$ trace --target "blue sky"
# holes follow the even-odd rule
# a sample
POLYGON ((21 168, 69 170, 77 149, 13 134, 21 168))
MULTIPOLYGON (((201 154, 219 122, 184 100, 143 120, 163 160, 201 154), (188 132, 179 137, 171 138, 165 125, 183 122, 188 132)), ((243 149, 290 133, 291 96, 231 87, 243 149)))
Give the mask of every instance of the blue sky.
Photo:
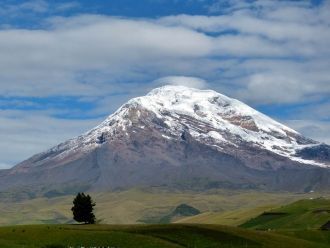
POLYGON ((245 102, 263 112, 314 139, 330 143, 330 1, 300 1, 186 0, 108 0, 53 1, 41 0, 1 0, 0 15, 0 168, 7 168, 28 157, 92 128, 130 98, 144 94, 158 85, 159 79, 170 76, 183 76, 201 78, 199 88, 210 88, 245 102))

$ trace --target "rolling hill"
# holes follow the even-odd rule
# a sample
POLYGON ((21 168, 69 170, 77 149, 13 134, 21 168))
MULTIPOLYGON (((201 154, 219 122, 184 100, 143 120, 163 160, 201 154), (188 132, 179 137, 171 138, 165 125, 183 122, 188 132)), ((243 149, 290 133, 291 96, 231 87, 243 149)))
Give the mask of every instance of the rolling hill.
POLYGON ((321 226, 330 220, 330 200, 323 198, 318 198, 314 199, 310 199, 300 200, 290 204, 277 208, 267 211, 263 213, 257 217, 252 219, 241 225, 241 227, 253 229, 259 229, 266 230, 270 229, 281 230, 315 230, 320 229, 321 226))
POLYGON ((242 248, 275 247, 290 248, 294 247, 307 248, 318 248, 327 247, 326 245, 319 242, 308 241, 293 237, 289 237, 274 233, 261 232, 232 227, 201 225, 172 225, 123 226, 93 225, 53 225, 0 227, 0 246, 4 248, 32 248, 37 247, 48 248, 78 247, 110 247, 133 248, 137 247, 168 248, 193 247, 204 248, 216 247, 233 248, 242 248))

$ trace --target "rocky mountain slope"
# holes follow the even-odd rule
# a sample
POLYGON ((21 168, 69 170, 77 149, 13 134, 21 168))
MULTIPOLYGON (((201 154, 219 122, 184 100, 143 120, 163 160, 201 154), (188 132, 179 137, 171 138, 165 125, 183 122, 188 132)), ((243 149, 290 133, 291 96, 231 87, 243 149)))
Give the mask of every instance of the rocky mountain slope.
POLYGON ((36 155, 22 162, 11 169, 0 172, 0 190, 5 191, 10 189, 27 188, 33 190, 37 189, 50 194, 59 191, 75 191, 80 189, 103 190, 126 188, 138 186, 162 186, 178 188, 200 189, 218 187, 267 189, 274 190, 308 191, 314 189, 329 189, 330 147, 307 138, 290 128, 279 123, 239 101, 210 90, 200 90, 179 86, 169 86, 154 89, 145 96, 132 99, 125 104, 98 126, 83 135, 65 142, 45 152, 36 155))

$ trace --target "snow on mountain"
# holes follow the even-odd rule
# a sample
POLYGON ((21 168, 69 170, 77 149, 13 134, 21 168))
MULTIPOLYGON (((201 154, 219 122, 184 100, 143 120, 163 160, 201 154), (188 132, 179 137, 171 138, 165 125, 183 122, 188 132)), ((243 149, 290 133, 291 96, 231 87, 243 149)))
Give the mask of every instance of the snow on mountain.
POLYGON ((142 112, 146 111, 154 115, 165 123, 160 129, 163 138, 176 140, 181 139, 183 134, 187 132, 198 141, 216 148, 220 151, 230 152, 243 144, 260 148, 301 163, 323 167, 329 167, 330 165, 312 160, 305 159, 297 156, 297 151, 307 147, 315 146, 321 144, 312 140, 305 138, 294 130, 281 124, 241 102, 211 90, 200 90, 181 86, 167 85, 153 90, 145 96, 132 99, 125 104, 98 126, 84 134, 59 145, 43 153, 52 155, 43 157, 42 162, 48 159, 55 159, 59 160, 71 154, 79 152, 86 152, 100 146, 109 140, 117 137, 130 136, 129 128, 133 126, 142 129, 147 128, 148 123, 143 120, 142 112))

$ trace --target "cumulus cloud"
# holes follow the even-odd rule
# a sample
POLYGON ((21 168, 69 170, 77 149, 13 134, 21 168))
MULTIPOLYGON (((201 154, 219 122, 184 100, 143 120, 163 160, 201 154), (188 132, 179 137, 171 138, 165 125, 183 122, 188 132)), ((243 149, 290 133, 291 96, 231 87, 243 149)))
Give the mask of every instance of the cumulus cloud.
MULTIPOLYGON (((0 31, 0 72, 0 92, 7 95, 16 95, 47 96, 51 95, 98 96, 111 91, 115 84, 124 84, 129 81, 147 82, 159 77, 176 74, 181 75, 190 75, 205 78, 210 81, 212 87, 218 88, 215 82, 227 82, 229 77, 232 83, 240 92, 234 95, 250 95, 244 99, 256 102, 297 102, 303 97, 308 98, 318 93, 322 87, 322 95, 330 93, 326 84, 329 79, 328 67, 330 50, 328 45, 330 41, 329 18, 322 14, 328 5, 312 8, 295 7, 294 11, 318 16, 318 22, 305 21, 292 17, 293 20, 286 20, 275 5, 257 11, 258 15, 251 9, 244 11, 239 10, 218 16, 194 16, 184 15, 164 17, 156 19, 140 19, 122 18, 97 15, 80 15, 73 17, 55 17, 47 19, 47 29, 8 29, 0 31), (275 88, 274 95, 265 99, 264 95, 267 88, 275 88), (285 94, 280 93, 283 85, 285 94), (236 67, 227 67, 228 63, 236 67), (312 67, 317 73, 311 73, 312 67)), ((293 11, 291 6, 287 11, 293 11)))
POLYGON ((1 160, 0 167, 10 167, 23 160, 52 146, 85 132, 93 127, 101 121, 101 119, 73 120, 50 117, 47 113, 40 112, 11 110, 12 111, 0 111, 0 154, 1 160))
POLYGON ((81 73, 85 79, 87 74, 114 74, 119 77, 131 70, 147 70, 149 64, 166 63, 167 67, 174 67, 175 63, 171 66, 171 62, 181 60, 204 57, 210 54, 212 50, 212 39, 206 35, 180 27, 165 27, 149 21, 114 18, 95 16, 82 16, 59 21, 53 25, 51 30, 0 30, 0 51, 2 55, 0 59, 0 69, 2 73, 0 77, 0 91, 10 95, 30 95, 43 96, 59 94, 79 95, 101 94, 105 91, 93 82, 87 84, 81 81, 81 73))
POLYGON ((330 60, 324 59, 320 59, 304 61, 288 60, 283 61, 279 60, 264 59, 260 60, 251 59, 246 61, 239 63, 235 69, 236 73, 240 71, 248 72, 248 75, 247 75, 236 82, 243 87, 239 87, 234 93, 238 97, 246 101, 256 104, 289 103, 305 103, 317 100, 326 99, 330 97, 330 75, 327 71, 327 69, 330 65, 330 60))

